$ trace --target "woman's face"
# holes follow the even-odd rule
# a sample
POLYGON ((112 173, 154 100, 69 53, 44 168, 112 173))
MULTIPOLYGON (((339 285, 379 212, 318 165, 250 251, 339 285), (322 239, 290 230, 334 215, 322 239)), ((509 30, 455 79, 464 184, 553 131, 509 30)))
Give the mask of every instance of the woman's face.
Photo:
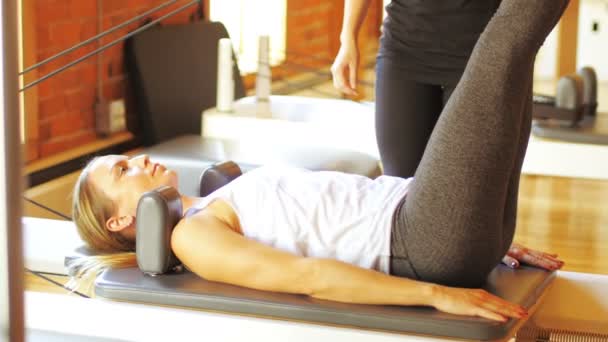
POLYGON ((146 192, 166 185, 177 188, 177 174, 173 171, 160 164, 151 162, 147 155, 141 155, 130 158, 120 155, 108 155, 96 159, 91 166, 89 173, 88 179, 94 187, 104 192, 114 203, 118 209, 117 215, 135 215, 137 204, 141 196, 146 192))

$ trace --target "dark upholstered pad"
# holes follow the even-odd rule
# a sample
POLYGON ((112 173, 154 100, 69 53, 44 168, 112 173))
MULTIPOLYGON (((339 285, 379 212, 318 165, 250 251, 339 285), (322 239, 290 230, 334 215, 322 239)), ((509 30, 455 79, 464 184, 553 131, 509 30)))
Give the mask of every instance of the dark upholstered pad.
MULTIPOLYGON (((139 120, 143 133, 143 142, 145 146, 150 146, 183 134, 196 134, 200 132, 202 110, 216 106, 218 39, 227 38, 228 34, 222 23, 203 21, 179 25, 158 26, 147 30, 129 39, 125 53, 131 84, 136 101, 139 120)), ((245 96, 244 86, 235 60, 233 72, 235 99, 245 96)))
MULTIPOLYGON (((442 313, 430 308, 364 305, 357 305, 318 300, 309 297, 260 291, 207 281, 191 273, 169 274, 156 277, 145 276, 138 268, 107 271, 96 280, 95 291, 98 296, 110 299, 189 307, 235 313, 239 313, 327 324, 343 325, 362 328, 480 340, 491 340, 504 338, 517 322, 513 320, 503 323, 493 322, 479 318, 458 316, 442 313)), ((485 289, 507 300, 530 307, 534 304, 553 279, 556 274, 524 266, 516 271, 500 265, 491 272, 485 289)))

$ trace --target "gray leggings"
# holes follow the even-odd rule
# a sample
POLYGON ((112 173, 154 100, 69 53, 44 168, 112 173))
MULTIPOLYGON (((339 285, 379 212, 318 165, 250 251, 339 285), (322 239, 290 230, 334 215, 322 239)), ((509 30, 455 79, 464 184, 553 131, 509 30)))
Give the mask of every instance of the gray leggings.
POLYGON ((480 37, 460 81, 442 112, 430 138, 407 196, 394 214, 391 244, 391 274, 399 276, 455 286, 476 287, 482 284, 491 270, 499 263, 511 244, 515 229, 519 178, 530 132, 532 72, 536 53, 565 10, 568 0, 504 0, 480 37))

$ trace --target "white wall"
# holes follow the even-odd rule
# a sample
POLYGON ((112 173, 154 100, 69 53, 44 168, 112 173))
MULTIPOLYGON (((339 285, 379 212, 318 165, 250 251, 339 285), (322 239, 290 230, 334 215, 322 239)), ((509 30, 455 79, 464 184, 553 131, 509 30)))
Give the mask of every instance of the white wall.
MULTIPOLYGON (((582 0, 580 5, 579 28, 577 55, 577 69, 586 66, 593 66, 598 74, 599 81, 608 81, 608 1, 604 0, 582 0), (598 22, 599 30, 593 33, 592 28, 594 22, 598 22)), ((535 80, 555 79, 557 56, 557 27, 547 39, 545 43, 539 52, 535 67, 535 80)))
POLYGON ((557 56, 557 40, 559 27, 556 27, 549 35, 542 46, 537 55, 536 60, 534 74, 535 80, 550 80, 554 79, 556 75, 557 61, 556 54, 557 56))
POLYGON ((608 81, 608 1, 604 0, 583 0, 581 3, 579 22, 578 49, 577 54, 577 67, 588 66, 594 67, 598 75, 598 79, 602 81, 608 81), (592 31, 592 26, 595 21, 599 24, 599 29, 595 32, 592 31))

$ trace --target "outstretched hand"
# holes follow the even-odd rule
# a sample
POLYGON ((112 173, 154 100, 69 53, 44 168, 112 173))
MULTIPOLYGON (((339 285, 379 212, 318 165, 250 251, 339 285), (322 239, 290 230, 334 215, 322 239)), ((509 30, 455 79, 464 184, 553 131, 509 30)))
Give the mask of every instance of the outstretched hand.
MULTIPOLYGON (((437 286, 433 297, 434 301, 433 306, 438 310, 454 314, 484 317, 485 318, 498 321, 505 321, 509 318, 521 318, 527 316, 527 310, 523 307, 504 300, 484 290, 478 289, 467 289, 442 286, 437 286)), ((546 253, 528 248, 513 242, 502 262, 510 267, 517 268, 523 263, 534 266, 553 271, 561 268, 565 263, 558 258, 557 254, 546 253)))
POLYGON ((506 321, 510 318, 522 318, 528 315, 527 310, 522 306, 509 302, 481 289, 469 289, 441 286, 437 286, 435 289, 433 306, 440 311, 459 315, 476 316, 502 322, 506 321))
POLYGON ((522 262, 523 263, 552 271, 560 269, 564 265, 564 261, 558 259, 558 255, 556 254, 547 253, 527 248, 514 242, 509 249, 506 256, 502 260, 503 263, 512 268, 518 268, 522 262))

